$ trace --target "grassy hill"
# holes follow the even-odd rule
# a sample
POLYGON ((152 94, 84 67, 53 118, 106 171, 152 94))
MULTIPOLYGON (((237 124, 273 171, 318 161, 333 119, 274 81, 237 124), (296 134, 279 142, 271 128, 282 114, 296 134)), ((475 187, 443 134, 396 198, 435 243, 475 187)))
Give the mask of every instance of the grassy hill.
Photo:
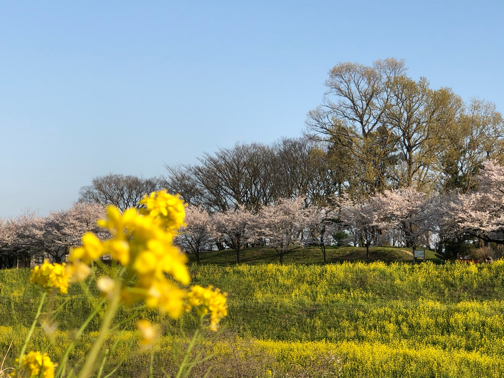
MULTIPOLYGON (((413 255, 412 248, 376 247, 370 247, 370 261, 397 262, 413 262, 413 255)), ((292 250, 284 256, 284 264, 305 264, 318 265, 323 264, 323 256, 320 247, 300 247, 292 250)), ((326 257, 328 263, 354 262, 359 261, 366 261, 366 252, 365 248, 355 247, 326 247, 326 257)), ((279 264, 279 257, 277 253, 274 249, 257 247, 258 248, 249 248, 240 252, 240 263, 253 265, 258 264, 279 264)), ((202 252, 201 257, 201 263, 225 266, 236 264, 236 251, 228 249, 223 251, 202 252)), ((434 251, 426 250, 426 256, 427 260, 435 262, 441 262, 441 260, 437 259, 434 251)), ((196 262, 194 255, 189 254, 190 262, 196 262)))

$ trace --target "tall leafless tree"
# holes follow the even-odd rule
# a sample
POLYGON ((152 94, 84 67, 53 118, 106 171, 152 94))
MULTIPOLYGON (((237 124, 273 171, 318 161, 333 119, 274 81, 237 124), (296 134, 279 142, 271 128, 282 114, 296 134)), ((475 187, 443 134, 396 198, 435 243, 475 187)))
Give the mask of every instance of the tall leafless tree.
POLYGON ((93 178, 91 185, 82 187, 80 191, 80 195, 79 202, 96 203, 104 205, 112 204, 116 206, 122 211, 130 207, 138 207, 138 203, 144 194, 149 194, 162 188, 163 184, 162 180, 155 178, 151 178, 145 179, 134 176, 117 174, 111 174, 93 178))

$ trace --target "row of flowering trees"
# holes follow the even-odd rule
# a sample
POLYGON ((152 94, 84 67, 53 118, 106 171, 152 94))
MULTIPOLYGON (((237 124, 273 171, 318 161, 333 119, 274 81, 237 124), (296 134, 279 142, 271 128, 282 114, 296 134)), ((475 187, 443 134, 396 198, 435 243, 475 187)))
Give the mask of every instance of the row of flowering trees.
MULTIPOLYGON (((186 208, 185 224, 175 241, 185 252, 194 254, 199 264, 202 251, 229 248, 236 252, 236 260, 239 264, 243 249, 250 245, 262 245, 275 249, 282 264, 285 254, 291 249, 301 245, 316 245, 320 247, 326 262, 325 247, 338 242, 341 235, 347 236, 352 245, 366 247, 368 259, 370 246, 382 244, 407 247, 428 246, 444 241, 476 238, 483 242, 504 243, 504 168, 494 161, 487 161, 484 168, 477 177, 477 190, 465 194, 455 193, 444 195, 420 192, 411 187, 385 191, 363 200, 358 201, 343 197, 335 198, 331 207, 307 206, 303 197, 281 199, 254 212, 248 211, 242 205, 233 210, 211 213, 200 207, 190 206, 186 208)), ((16 219, 0 221, 0 267, 13 267, 21 261, 29 261, 33 255, 44 254, 57 262, 61 262, 71 247, 80 245, 81 236, 88 231, 94 232, 101 240, 111 237, 106 230, 97 226, 95 221, 105 217, 105 206, 94 203, 76 203, 70 210, 51 213, 48 217, 38 217, 33 214, 24 215, 16 219)))
POLYGON ((477 190, 465 194, 455 193, 444 195, 420 192, 411 187, 385 191, 358 202, 348 198, 335 198, 333 207, 305 207, 303 198, 281 200, 262 208, 256 213, 248 212, 242 207, 222 213, 209 214, 201 208, 190 206, 187 210, 186 224, 176 242, 185 250, 194 254, 199 263, 201 252, 226 246, 235 250, 238 263, 240 259, 240 251, 248 244, 267 245, 277 251, 281 262, 289 249, 302 244, 319 245, 326 261, 325 246, 335 243, 343 231, 350 238, 352 244, 366 247, 366 254, 369 259, 369 246, 383 244, 407 247, 428 246, 448 240, 461 240, 465 238, 476 238, 483 242, 504 243, 504 168, 493 161, 487 161, 484 168, 476 178, 477 190))
POLYGON ((221 213, 210 214, 200 207, 190 206, 186 209, 186 225, 177 238, 176 242, 185 250, 194 254, 198 263, 200 262, 200 256, 201 252, 224 247, 232 248, 236 253, 236 260, 239 264, 241 251, 249 244, 266 245, 276 250, 282 264, 284 255, 292 248, 306 242, 314 243, 315 239, 322 240, 327 244, 330 232, 320 238, 320 233, 315 232, 322 215, 328 210, 304 207, 304 199, 300 197, 293 200, 284 198, 273 205, 266 206, 256 213, 250 212, 240 205, 237 209, 221 213))
POLYGON ((442 246, 443 241, 451 241, 478 240, 483 243, 491 243, 504 244, 504 167, 489 159, 476 177, 477 190, 466 193, 451 193, 444 195, 433 193, 429 195, 411 188, 385 191, 358 203, 345 199, 338 201, 340 222, 353 229, 355 235, 359 235, 362 244, 369 250, 370 245, 383 242, 410 247, 423 245, 428 246, 436 242, 442 246))
POLYGON ((10 268, 20 264, 27 265, 33 256, 43 255, 56 262, 62 262, 69 251, 69 248, 80 245, 82 235, 89 230, 104 239, 110 236, 104 229, 97 226, 96 221, 105 217, 105 206, 94 203, 76 203, 71 209, 52 213, 46 217, 40 217, 31 212, 14 219, 0 220, 0 268, 10 268))

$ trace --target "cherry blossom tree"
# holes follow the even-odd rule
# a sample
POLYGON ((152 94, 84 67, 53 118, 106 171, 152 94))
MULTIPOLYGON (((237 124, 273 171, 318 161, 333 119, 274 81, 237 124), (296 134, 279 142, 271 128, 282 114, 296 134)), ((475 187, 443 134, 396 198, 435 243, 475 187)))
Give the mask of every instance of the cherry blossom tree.
POLYGON ((266 240, 268 245, 277 252, 280 259, 280 264, 283 264, 283 258, 291 249, 301 245, 300 236, 303 230, 309 226, 309 218, 303 208, 304 200, 303 196, 293 200, 288 198, 282 199, 274 204, 263 207, 255 219, 255 221, 251 227, 256 238, 261 238, 266 240))
POLYGON ((457 194, 449 196, 445 200, 445 205, 440 216, 440 222, 443 232, 453 235, 464 233, 477 237, 487 242, 495 242, 500 244, 504 244, 504 167, 500 165, 494 160, 488 160, 476 178, 478 190, 464 194, 457 194))
POLYGON ((14 220, 6 220, 0 219, 0 268, 11 268, 15 267, 18 260, 18 252, 21 252, 14 247, 14 242, 16 238, 16 226, 14 220))
POLYGON ((105 207, 99 204, 81 203, 76 203, 71 209, 52 213, 47 217, 41 217, 33 213, 27 213, 14 219, 2 223, 0 230, 0 245, 2 249, 3 260, 8 262, 13 259, 29 260, 33 255, 42 254, 50 256, 53 261, 62 262, 71 247, 80 245, 82 235, 88 231, 93 232, 103 239, 109 237, 108 233, 96 225, 96 221, 105 216, 105 207))
POLYGON ((195 255, 198 265, 200 265, 200 253, 205 250, 210 250, 212 241, 216 235, 216 230, 214 222, 207 211, 200 207, 194 206, 188 206, 186 209, 185 224, 187 225, 181 228, 175 242, 184 250, 195 255))
POLYGON ((46 219, 37 215, 33 212, 27 212, 11 221, 11 225, 14 229, 15 236, 11 246, 12 251, 22 260, 27 259, 40 252, 46 252, 48 245, 42 241, 44 241, 44 230, 46 219))
POLYGON ((62 261, 69 250, 69 248, 80 245, 82 235, 87 232, 92 232, 101 239, 109 238, 109 234, 102 228, 97 225, 96 221, 105 217, 105 207, 97 203, 75 203, 71 209, 65 211, 53 212, 44 220, 43 233, 39 238, 40 245, 44 246, 47 253, 53 257, 55 261, 62 261))
POLYGON ((371 199, 358 202, 355 202, 347 198, 340 198, 337 202, 339 209, 338 215, 343 227, 355 234, 361 241, 361 242, 366 249, 366 260, 369 261, 369 249, 372 244, 376 244, 379 232, 379 225, 378 214, 375 207, 375 202, 371 199))
POLYGON ((250 242, 252 237, 249 226, 253 221, 255 216, 246 210, 244 206, 239 205, 235 210, 229 210, 224 213, 215 213, 212 218, 215 225, 215 230, 225 244, 234 249, 236 253, 236 261, 238 265, 240 262, 240 254, 247 242, 250 242))
POLYGON ((96 203, 104 205, 111 204, 115 205, 122 211, 130 207, 140 207, 139 202, 142 198, 144 194, 148 194, 161 189, 163 185, 163 181, 155 177, 146 179, 133 176, 117 174, 107 174, 109 175, 93 178, 91 186, 85 186, 81 188, 79 202, 92 203, 96 203))
POLYGON ((333 235, 338 231, 338 227, 335 221, 336 214, 330 208, 326 207, 319 208, 315 206, 309 208, 305 210, 306 218, 308 235, 305 239, 305 243, 308 244, 320 246, 325 264, 327 262, 326 253, 326 246, 331 244, 334 240, 333 235))
POLYGON ((381 230, 394 230, 399 232, 403 239, 406 247, 414 247, 425 241, 425 237, 431 231, 435 231, 434 212, 437 202, 437 197, 428 198, 426 194, 410 187, 384 191, 383 194, 378 194, 371 198, 375 213, 378 228, 381 230))

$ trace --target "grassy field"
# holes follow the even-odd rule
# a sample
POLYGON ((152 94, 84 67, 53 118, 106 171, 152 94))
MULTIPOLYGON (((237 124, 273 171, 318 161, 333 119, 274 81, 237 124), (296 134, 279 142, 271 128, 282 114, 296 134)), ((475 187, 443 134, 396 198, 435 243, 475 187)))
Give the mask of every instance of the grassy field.
MULTIPOLYGON (((212 365, 211 377, 314 377, 331 376, 354 377, 500 377, 504 375, 504 262, 498 261, 490 265, 440 264, 427 263, 414 265, 408 262, 409 252, 390 249, 376 249, 371 252, 375 262, 368 264, 359 261, 363 251, 342 248, 328 252, 331 259, 354 260, 350 262, 321 264, 321 252, 311 248, 292 252, 286 257, 284 266, 280 266, 274 251, 246 251, 243 256, 247 263, 236 266, 233 262, 233 253, 228 251, 208 255, 203 266, 191 265, 193 283, 217 286, 228 293, 229 316, 224 319, 219 335, 209 335, 209 341, 201 346, 203 355, 214 354, 212 358, 193 372, 195 377, 200 376, 212 365), (393 262, 385 258, 394 254, 403 256, 405 262, 393 262)), ((0 271, 0 351, 6 352, 12 340, 13 346, 6 359, 6 366, 12 366, 13 358, 32 319, 35 303, 40 293, 39 289, 25 283, 30 272, 26 270, 0 271)), ((40 349, 49 344, 48 353, 55 357, 61 353, 69 337, 92 307, 78 286, 73 286, 67 295, 56 298, 54 306, 63 305, 56 331, 49 336, 41 330, 37 331, 31 348, 40 349)), ((162 376, 161 370, 169 372, 176 360, 172 352, 173 343, 185 344, 177 322, 171 322, 152 311, 143 310, 141 315, 167 325, 156 358, 156 376, 162 376)), ((123 328, 109 343, 120 343, 108 362, 113 366, 131 345, 136 348, 132 322, 126 322, 123 328)), ((145 376, 149 356, 136 351, 117 372, 117 376, 132 377, 145 376)), ((75 362, 86 353, 99 325, 98 321, 90 325, 89 331, 71 357, 75 362)), ((195 318, 186 317, 181 325, 184 330, 193 329, 195 318)), ((124 308, 117 316, 117 322, 128 318, 128 310, 124 308)))

